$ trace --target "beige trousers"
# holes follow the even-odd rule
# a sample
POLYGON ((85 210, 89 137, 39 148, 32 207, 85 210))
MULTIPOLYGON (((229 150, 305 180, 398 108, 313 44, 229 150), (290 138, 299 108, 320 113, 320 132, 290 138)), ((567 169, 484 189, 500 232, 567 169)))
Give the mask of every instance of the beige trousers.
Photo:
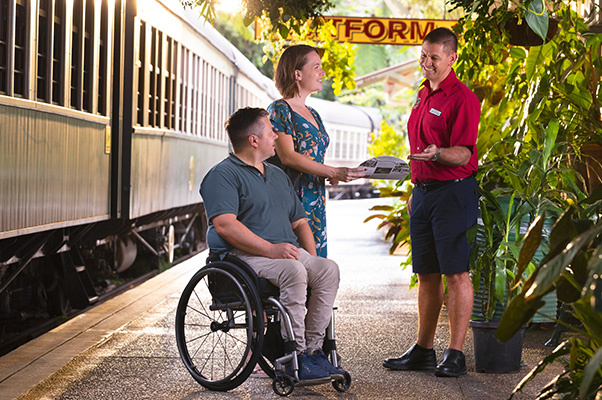
MULTIPOLYGON (((340 278, 338 265, 334 261, 320 257, 312 256, 301 248, 299 260, 283 259, 272 259, 253 255, 237 250, 230 252, 248 263, 260 277, 265 278, 280 289, 280 300, 288 312, 291 318, 295 338, 285 338, 289 340, 295 339, 297 351, 313 351, 322 348, 325 331, 330 322, 334 302, 339 285, 340 278), (307 286, 311 287, 311 295, 306 309, 307 286)), ((287 334, 283 328, 283 335, 287 334)))

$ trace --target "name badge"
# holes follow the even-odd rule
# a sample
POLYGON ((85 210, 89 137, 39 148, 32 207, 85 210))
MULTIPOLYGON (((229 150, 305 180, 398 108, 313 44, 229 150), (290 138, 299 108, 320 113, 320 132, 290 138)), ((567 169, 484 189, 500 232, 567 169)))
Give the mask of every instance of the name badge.
POLYGON ((431 108, 429 111, 430 113, 434 115, 439 116, 441 115, 441 111, 437 110, 438 109, 431 108))

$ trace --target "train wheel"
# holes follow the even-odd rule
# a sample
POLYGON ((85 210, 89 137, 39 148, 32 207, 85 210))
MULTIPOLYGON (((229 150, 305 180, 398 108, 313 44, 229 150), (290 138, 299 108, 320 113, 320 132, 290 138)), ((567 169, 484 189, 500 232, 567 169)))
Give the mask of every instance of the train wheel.
POLYGON ((60 282, 60 277, 55 273, 44 278, 44 290, 46 295, 47 311, 50 316, 62 316, 68 314, 71 310, 71 306, 64 290, 60 282))

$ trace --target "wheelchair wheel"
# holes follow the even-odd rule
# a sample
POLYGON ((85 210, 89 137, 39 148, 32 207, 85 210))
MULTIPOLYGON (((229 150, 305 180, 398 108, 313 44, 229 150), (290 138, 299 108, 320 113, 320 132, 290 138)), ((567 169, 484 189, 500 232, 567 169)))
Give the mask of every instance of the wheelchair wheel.
POLYGON ((264 336, 263 310, 257 291, 246 274, 235 265, 225 262, 215 262, 208 265, 195 274, 182 293, 176 313, 176 339, 180 356, 188 370, 196 381, 209 390, 226 391, 237 387, 249 377, 261 354, 264 336))
POLYGON ((287 375, 279 374, 273 379, 272 385, 273 391, 280 396, 284 397, 287 396, 293 392, 295 385, 293 378, 287 375))
POLYGON ((343 376, 345 377, 341 380, 336 380, 332 381, 332 385, 337 391, 342 392, 346 392, 349 388, 351 385, 351 377, 349 373, 348 372, 344 372, 343 376))

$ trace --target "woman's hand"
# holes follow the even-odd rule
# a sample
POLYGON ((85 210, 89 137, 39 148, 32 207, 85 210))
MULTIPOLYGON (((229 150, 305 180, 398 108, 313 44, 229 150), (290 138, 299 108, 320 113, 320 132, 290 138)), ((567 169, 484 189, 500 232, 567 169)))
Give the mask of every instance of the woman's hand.
POLYGON ((333 175, 328 178, 332 181, 347 182, 367 176, 365 175, 366 168, 362 167, 355 168, 339 167, 335 167, 333 175))

